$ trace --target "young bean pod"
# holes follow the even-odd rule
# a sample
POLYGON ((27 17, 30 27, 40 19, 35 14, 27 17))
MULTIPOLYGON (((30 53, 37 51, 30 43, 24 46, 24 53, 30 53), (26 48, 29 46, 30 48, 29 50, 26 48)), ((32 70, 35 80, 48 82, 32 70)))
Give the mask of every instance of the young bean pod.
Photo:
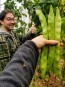
POLYGON ((56 11, 55 24, 55 40, 58 40, 58 45, 55 46, 55 57, 53 65, 53 71, 56 75, 57 77, 62 78, 61 72, 60 61, 60 45, 61 33, 61 18, 59 8, 57 6, 56 11))
MULTIPOLYGON (((54 20, 54 14, 52 5, 51 4, 49 13, 48 18, 48 31, 49 39, 52 40, 50 39, 55 39, 55 33, 54 20)), ((47 73, 49 73, 49 72, 52 68, 53 61, 55 56, 55 46, 49 46, 49 51, 48 58, 47 69, 47 73)))
MULTIPOLYGON (((42 50, 40 61, 40 72, 41 72, 40 76, 43 80, 45 77, 45 75, 47 67, 47 59, 48 51, 48 47, 46 46, 44 46, 42 50)), ((36 15, 38 16, 41 23, 41 26, 44 38, 48 39, 48 37, 47 24, 46 19, 41 10, 36 10, 36 15)))

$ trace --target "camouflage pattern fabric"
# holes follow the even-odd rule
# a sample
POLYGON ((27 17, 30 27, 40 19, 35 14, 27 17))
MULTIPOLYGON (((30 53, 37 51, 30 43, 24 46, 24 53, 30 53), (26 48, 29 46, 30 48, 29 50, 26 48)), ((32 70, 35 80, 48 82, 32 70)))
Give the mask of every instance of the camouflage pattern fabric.
POLYGON ((19 37, 18 39, 17 37, 19 36, 15 37, 14 33, 9 34, 5 33, 1 33, 0 31, 0 71, 2 71, 6 65, 8 63, 15 52, 20 45, 19 37))
POLYGON ((21 44, 22 44, 27 40, 29 40, 35 37, 35 35, 31 33, 26 34, 23 38, 22 35, 19 34, 14 32, 9 33, 5 32, 1 32, 0 30, 0 70, 1 72, 10 60, 15 52, 21 44))

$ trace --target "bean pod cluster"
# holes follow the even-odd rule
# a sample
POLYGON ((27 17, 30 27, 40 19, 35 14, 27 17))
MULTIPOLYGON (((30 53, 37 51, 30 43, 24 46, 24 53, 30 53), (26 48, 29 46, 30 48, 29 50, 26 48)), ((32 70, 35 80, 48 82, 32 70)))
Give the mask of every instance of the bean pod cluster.
POLYGON ((44 79, 47 73, 48 74, 49 74, 51 70, 57 77, 62 78, 61 72, 60 61, 60 44, 61 34, 60 36, 61 32, 61 19, 60 12, 58 7, 56 7, 56 16, 54 13, 52 5, 51 4, 50 9, 48 16, 48 20, 46 20, 46 18, 42 12, 41 10, 37 9, 36 12, 37 17, 38 16, 41 23, 41 26, 44 38, 51 40, 51 39, 58 40, 58 45, 54 46, 44 46, 42 50, 42 53, 40 55, 40 60, 39 58, 40 62, 39 60, 40 64, 39 62, 40 70, 40 74, 41 72, 40 76, 43 80, 44 79))

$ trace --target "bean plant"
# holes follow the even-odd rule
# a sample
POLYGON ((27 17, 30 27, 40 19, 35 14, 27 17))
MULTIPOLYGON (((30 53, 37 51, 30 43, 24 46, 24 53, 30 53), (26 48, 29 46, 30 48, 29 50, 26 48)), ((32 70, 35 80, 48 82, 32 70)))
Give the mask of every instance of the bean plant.
POLYGON ((54 46, 51 46, 47 47, 49 46, 45 46, 42 48, 42 52, 40 58, 40 64, 39 62, 40 66, 40 74, 41 72, 40 77, 43 79, 45 79, 46 74, 49 74, 51 70, 57 77, 62 78, 61 72, 60 61, 60 45, 61 31, 61 18, 58 6, 56 9, 56 15, 54 14, 52 5, 51 4, 49 13, 48 18, 48 22, 46 19, 44 15, 41 10, 36 10, 36 15, 38 16, 41 23, 42 33, 43 31, 43 36, 45 39, 49 39, 49 40, 53 39, 58 40, 58 45, 54 46))

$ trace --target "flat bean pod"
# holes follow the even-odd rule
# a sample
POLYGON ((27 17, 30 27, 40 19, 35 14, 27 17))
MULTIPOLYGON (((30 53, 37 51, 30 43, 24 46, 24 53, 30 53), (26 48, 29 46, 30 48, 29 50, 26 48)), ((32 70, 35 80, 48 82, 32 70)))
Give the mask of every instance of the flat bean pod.
POLYGON ((55 46, 55 57, 53 67, 53 71, 56 75, 57 77, 62 78, 61 72, 60 61, 60 45, 61 33, 61 19, 60 12, 57 6, 56 12, 55 23, 55 40, 58 40, 58 44, 59 45, 55 46))
MULTIPOLYGON (((44 79, 45 77, 45 75, 47 67, 47 60, 48 48, 47 46, 44 46, 42 50, 40 61, 40 69, 41 75, 40 73, 41 76, 40 77, 44 79)), ((39 18, 40 22, 41 22, 41 26, 44 38, 48 39, 48 37, 47 24, 46 19, 41 10, 36 10, 36 13, 39 18)))
MULTIPOLYGON (((50 39, 55 39, 55 32, 54 19, 54 14, 52 5, 51 4, 49 13, 48 18, 48 31, 49 39, 52 40, 50 39)), ((53 62, 55 55, 55 46, 49 46, 49 51, 48 58, 47 69, 47 73, 51 70, 53 62)))

